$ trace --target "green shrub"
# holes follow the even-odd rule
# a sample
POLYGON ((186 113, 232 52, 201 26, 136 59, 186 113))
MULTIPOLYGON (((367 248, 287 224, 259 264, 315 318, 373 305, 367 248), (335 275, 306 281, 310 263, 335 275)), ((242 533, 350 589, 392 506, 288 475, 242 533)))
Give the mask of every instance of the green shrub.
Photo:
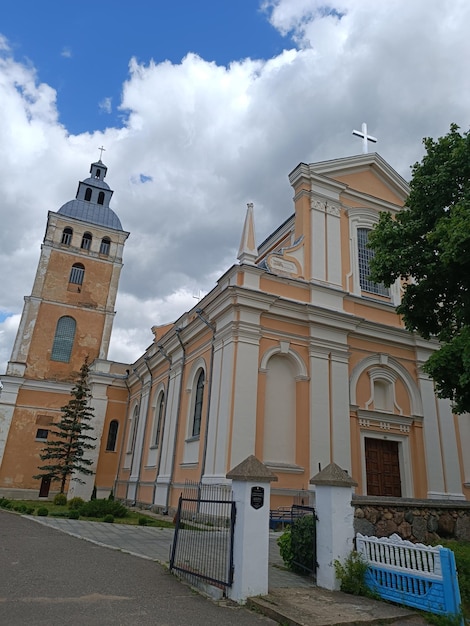
POLYGON ((28 515, 32 515, 34 514, 35 508, 33 507, 27 507, 26 514, 28 515))
POLYGON ((61 511, 50 511, 50 513, 49 513, 51 517, 64 518, 68 518, 69 516, 69 512, 68 510, 65 510, 61 511))
POLYGON ((10 510, 14 510, 14 503, 10 501, 11 502, 7 502, 4 506, 5 509, 10 510))
POLYGON ((49 511, 48 510, 46 507, 39 507, 37 511, 37 515, 40 516, 48 516, 49 511))
POLYGON ((79 519, 80 515, 79 511, 77 509, 73 509, 69 511, 68 518, 71 519, 79 519))
POLYGON ((366 573, 368 569, 368 565, 360 553, 352 551, 346 559, 343 564, 337 560, 334 561, 335 574, 340 583, 340 590, 346 593, 371 597, 376 597, 374 593, 370 590, 366 584, 366 573))
POLYGON ((6 498, 0 498, 0 507, 3 508, 7 508, 7 505, 11 503, 11 501, 6 498))
POLYGON ((74 497, 68 501, 68 508, 72 510, 79 510, 85 503, 85 501, 80 497, 74 497))
POLYGON ((143 517, 143 516, 138 518, 138 525, 142 526, 146 526, 149 522, 149 520, 147 517, 143 517))
POLYGON ((114 523, 114 516, 112 514, 108 514, 104 517, 103 521, 107 523, 114 523))
POLYGON ((63 493, 59 493, 57 494, 56 494, 53 500, 54 505, 63 506, 67 504, 67 498, 65 494, 63 493))
POLYGON ((28 507, 24 504, 20 504, 22 503, 18 504, 14 504, 13 506, 13 510, 20 513, 24 514, 26 512, 27 508, 28 507))
POLYGON ((129 511, 120 502, 107 500, 108 499, 94 499, 84 504, 80 510, 80 514, 85 517, 92 517, 101 518, 109 514, 119 518, 125 517, 129 511))
POLYGON ((293 556, 292 552, 291 543, 291 530, 289 526, 277 540, 280 551, 280 555, 283 560, 285 565, 290 569, 292 565, 293 556))
POLYGON ((315 519, 313 515, 305 515, 295 520, 290 527, 288 527, 277 541, 280 549, 280 554, 286 566, 293 571, 303 574, 311 571, 313 567, 314 553, 314 545, 315 519))

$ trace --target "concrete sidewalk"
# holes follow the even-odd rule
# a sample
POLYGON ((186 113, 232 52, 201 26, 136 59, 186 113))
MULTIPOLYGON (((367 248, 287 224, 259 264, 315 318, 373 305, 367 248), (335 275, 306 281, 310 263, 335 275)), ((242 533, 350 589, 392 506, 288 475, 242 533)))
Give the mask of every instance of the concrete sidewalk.
MULTIPOLYGON (((295 574, 284 569, 277 545, 278 533, 270 533, 269 595, 249 599, 248 606, 264 614, 282 624, 293 626, 325 626, 380 623, 408 624, 421 625, 427 623, 413 611, 383 602, 337 592, 331 592, 315 587, 309 579, 295 574)), ((115 524, 58 518, 25 516, 27 518, 73 536, 104 546, 129 553, 143 558, 157 561, 163 565, 168 566, 174 530, 170 528, 160 528, 115 524)))

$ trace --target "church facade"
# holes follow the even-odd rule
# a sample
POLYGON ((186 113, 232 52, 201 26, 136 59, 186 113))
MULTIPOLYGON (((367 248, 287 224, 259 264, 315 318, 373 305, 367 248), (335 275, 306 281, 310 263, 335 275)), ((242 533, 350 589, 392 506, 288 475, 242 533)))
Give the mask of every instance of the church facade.
MULTIPOLYGON (((436 398, 432 381, 422 372, 422 366, 437 345, 407 331, 394 310, 402 295, 399 281, 389 289, 368 280, 370 254, 366 240, 381 211, 397 212, 407 200, 408 185, 377 153, 364 155, 298 166, 288 176, 294 192, 294 212, 260 246, 256 243, 253 206, 248 207, 237 263, 227 270, 200 303, 171 324, 153 328, 154 341, 133 365, 107 361, 107 321, 113 302, 126 232, 119 229, 90 231, 94 242, 108 236, 119 251, 112 261, 97 254, 96 262, 109 263, 109 293, 94 312, 103 323, 101 331, 86 332, 71 348, 79 362, 87 350, 93 360, 91 382, 96 420, 95 431, 101 443, 94 456, 96 474, 80 486, 72 481, 68 494, 89 496, 94 484, 100 497, 112 491, 117 497, 166 511, 172 510, 186 481, 225 484, 227 472, 252 453, 279 477, 272 489, 272 506, 288 505, 299 491, 308 490, 310 478, 333 461, 348 472, 358 484, 356 493, 367 495, 460 500, 470 499, 469 417, 453 415, 449 401, 436 398)), ((28 372, 35 372, 37 354, 49 361, 55 325, 64 311, 58 311, 49 323, 49 341, 31 350, 27 323, 35 317, 27 302, 0 399, 4 461, 0 470, 0 487, 24 488, 39 450, 30 451, 27 470, 19 452, 26 422, 32 435, 38 414, 22 393, 42 393, 43 413, 51 418, 58 407, 51 385, 68 383, 50 380, 56 364, 49 363, 38 379, 28 380, 28 372)), ((64 255, 60 238, 68 225, 59 220, 52 248, 64 255)), ((85 214, 53 218, 79 220, 82 229, 85 214)), ((81 249, 73 252, 70 262, 82 259, 81 249)), ((47 266, 40 262, 41 276, 47 277, 47 266)), ((33 291, 42 296, 37 277, 33 291)))

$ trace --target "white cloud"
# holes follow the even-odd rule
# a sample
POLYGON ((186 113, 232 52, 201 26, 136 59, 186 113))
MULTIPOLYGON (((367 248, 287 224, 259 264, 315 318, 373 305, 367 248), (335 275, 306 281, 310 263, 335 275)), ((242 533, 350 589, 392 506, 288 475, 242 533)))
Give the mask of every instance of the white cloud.
POLYGON ((68 47, 64 47, 61 52, 61 56, 65 58, 71 58, 72 56, 72 52, 70 48, 68 47))
MULTIPOLYGON (((286 175, 299 163, 361 153, 361 141, 350 134, 365 121, 371 134, 380 140, 374 148, 406 178, 411 164, 422 156, 422 137, 444 135, 453 121, 469 129, 470 77, 466 67, 470 52, 470 40, 466 26, 470 20, 470 3, 466 0, 378 2, 374 0, 343 0, 330 2, 328 15, 317 0, 271 0, 264 8, 274 27, 293 36, 298 45, 267 61, 246 59, 223 68, 190 53, 177 65, 168 62, 141 64, 131 59, 122 94, 123 127, 72 136, 59 124, 54 90, 38 81, 33 69, 11 58, 6 40, 0 42, 0 100, 3 106, 0 121, 0 265, 3 270, 0 309, 18 315, 33 282, 48 210, 56 210, 74 195, 78 180, 86 177, 99 145, 107 146, 103 159, 109 168, 107 181, 115 192, 111 205, 131 234, 126 246, 110 358, 132 361, 152 340, 151 325, 173 320, 194 303, 193 294, 211 289, 218 275, 235 262, 247 201, 255 204, 256 229, 260 241, 293 211, 292 192, 286 175)), ((0 334, 0 361, 12 350, 13 334, 0 334)))
POLYGON ((105 97, 99 104, 99 108, 101 112, 109 114, 112 112, 112 98, 110 97, 105 97))

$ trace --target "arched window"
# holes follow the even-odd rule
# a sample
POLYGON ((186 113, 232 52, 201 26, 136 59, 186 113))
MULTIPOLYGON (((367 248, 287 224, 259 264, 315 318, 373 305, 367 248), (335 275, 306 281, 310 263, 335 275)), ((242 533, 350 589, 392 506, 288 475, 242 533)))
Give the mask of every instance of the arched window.
POLYGON ((85 201, 90 201, 91 199, 92 194, 92 190, 91 188, 87 188, 85 192, 85 201))
POLYGON ((51 354, 51 360, 64 362, 68 363, 70 360, 76 329, 76 322, 73 317, 63 316, 58 320, 51 354))
POLYGON ((105 193, 102 191, 100 191, 98 195, 98 199, 97 203, 101 205, 105 204, 104 203, 105 193))
POLYGON ((129 434, 128 441, 128 445, 127 452, 133 452, 135 444, 137 433, 138 422, 139 414, 139 405, 136 405, 134 409, 133 415, 131 421, 129 434))
POLYGON ((112 420, 109 425, 107 441, 106 447, 106 451, 116 451, 117 436, 118 432, 119 424, 117 420, 112 420))
POLYGON ((95 178, 98 178, 99 179, 101 174, 101 170, 98 168, 96 171, 95 178))
POLYGON ((153 446, 158 447, 160 439, 163 417, 165 402, 165 396, 163 392, 161 392, 158 402, 157 407, 156 423, 154 435, 154 439, 152 443, 153 446))
POLYGON ((201 370, 198 377, 197 381, 195 397, 194 402, 194 406, 192 428, 192 436, 197 438, 200 434, 201 426, 202 409, 203 401, 204 384, 205 378, 203 369, 201 370))
POLYGON ((69 280, 69 283, 78 285, 82 285, 84 277, 85 270, 84 266, 80 263, 75 263, 72 267, 69 280))
POLYGON ((101 241, 99 253, 105 255, 109 255, 110 249, 110 240, 108 237, 104 237, 101 241))
POLYGON ((85 232, 82 238, 81 247, 82 249, 86 250, 90 250, 91 247, 92 237, 91 233, 87 232, 85 232))
POLYGON ((66 227, 63 231, 62 236, 61 243, 65 245, 69 245, 71 244, 73 232, 72 228, 66 227))
POLYGON ((374 283, 369 279, 370 269, 370 260, 374 257, 374 253, 367 245, 370 229, 366 228, 358 228, 357 231, 358 257, 360 286, 362 290, 378 295, 389 296, 389 290, 381 283, 374 283))

